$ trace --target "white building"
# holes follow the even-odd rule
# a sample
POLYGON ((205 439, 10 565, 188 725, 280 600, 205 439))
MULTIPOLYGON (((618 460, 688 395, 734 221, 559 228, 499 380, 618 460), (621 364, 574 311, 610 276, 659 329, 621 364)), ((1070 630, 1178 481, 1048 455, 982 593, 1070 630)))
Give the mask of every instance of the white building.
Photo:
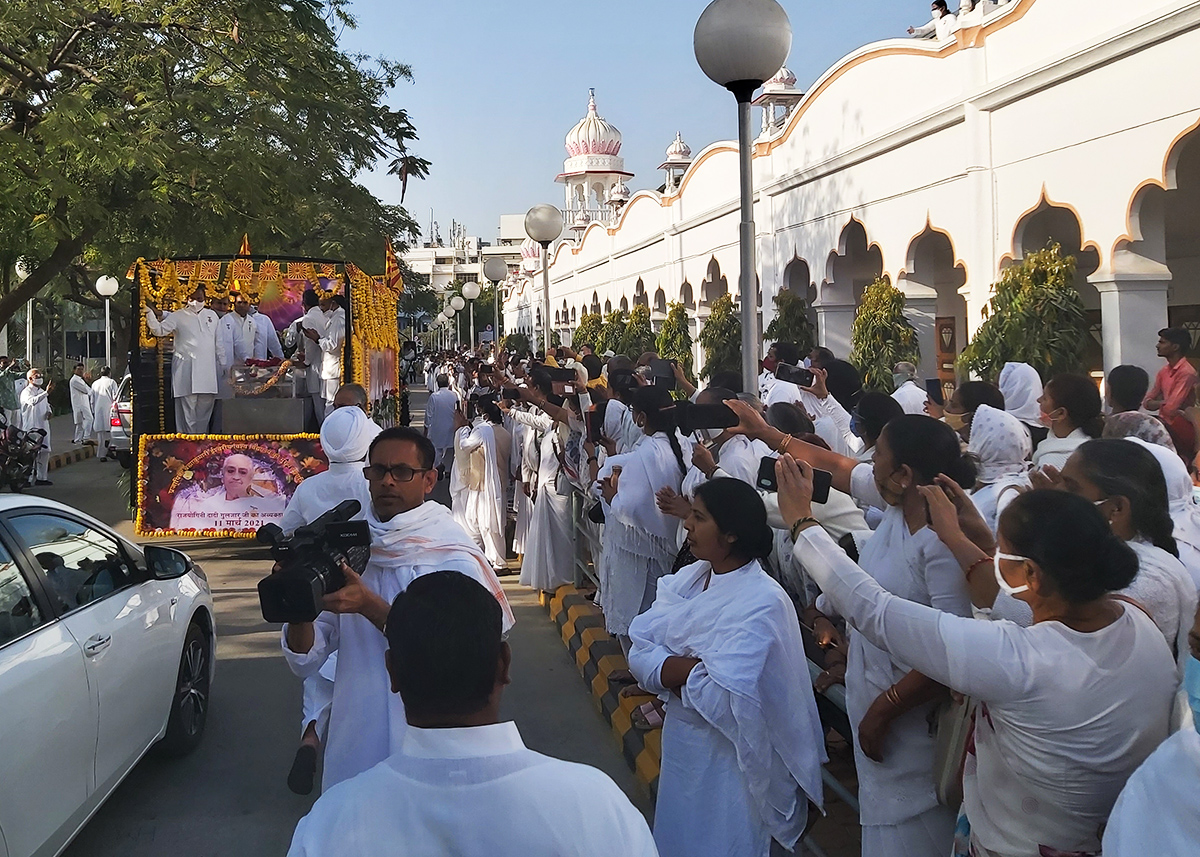
MULTIPOLYGON (((1054 240, 1078 259, 1078 286, 1094 323, 1093 369, 1132 361, 1154 372, 1156 331, 1169 323, 1200 330, 1200 3, 1195 0, 1018 0, 987 9, 946 41, 895 39, 864 46, 843 58, 800 95, 785 69, 757 101, 766 110, 753 158, 761 312, 769 323, 775 294, 786 288, 809 296, 822 343, 845 356, 857 298, 866 284, 885 272, 907 296, 909 312, 920 333, 925 376, 950 362, 978 325, 1001 268, 1054 240)), ((564 174, 568 203, 594 216, 588 225, 553 249, 550 262, 551 302, 556 324, 567 334, 583 313, 647 303, 660 321, 670 301, 688 307, 694 336, 718 294, 737 291, 738 183, 736 143, 714 142, 672 175, 668 151, 664 191, 638 190, 609 223, 593 215, 601 184, 607 192, 627 176, 616 161, 621 135, 595 114, 593 99, 585 119, 571 132, 564 174), (577 181, 579 158, 602 158, 600 180, 577 181), (584 151, 607 144, 611 152, 584 151)), ((509 291, 513 310, 536 303, 541 273, 525 268, 531 277, 509 291)), ((524 323, 537 325, 537 314, 525 311, 524 323)))

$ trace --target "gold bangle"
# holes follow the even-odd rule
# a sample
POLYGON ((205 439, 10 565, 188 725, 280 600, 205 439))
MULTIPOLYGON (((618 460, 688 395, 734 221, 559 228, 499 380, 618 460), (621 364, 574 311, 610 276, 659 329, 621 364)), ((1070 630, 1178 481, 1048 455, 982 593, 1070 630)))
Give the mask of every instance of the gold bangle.
POLYGON ((793 438, 792 434, 786 434, 778 446, 776 451, 781 456, 786 453, 788 447, 793 438))
POLYGON ((885 698, 899 710, 903 711, 903 704, 894 684, 885 692, 885 698))
POLYGON ((794 522, 790 529, 790 537, 794 544, 795 541, 800 527, 807 524, 820 524, 814 517, 808 516, 800 518, 794 522))

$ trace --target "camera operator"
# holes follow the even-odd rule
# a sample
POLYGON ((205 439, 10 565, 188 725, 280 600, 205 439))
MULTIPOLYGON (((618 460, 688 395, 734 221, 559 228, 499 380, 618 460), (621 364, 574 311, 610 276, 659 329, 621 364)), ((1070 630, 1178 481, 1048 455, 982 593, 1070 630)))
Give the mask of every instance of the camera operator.
POLYGON ((316 672, 332 651, 340 654, 324 762, 323 790, 366 770, 398 750, 405 730, 405 715, 400 698, 390 694, 385 672, 380 669, 386 647, 382 631, 391 601, 417 577, 436 571, 457 571, 476 579, 492 593, 503 609, 505 632, 513 623, 512 613, 490 563, 443 505, 424 500, 436 483, 433 445, 419 431, 405 426, 383 430, 370 444, 366 473, 371 501, 366 517, 371 533, 371 557, 361 578, 344 564, 345 586, 323 597, 325 610, 314 623, 285 624, 282 633, 283 653, 292 671, 303 678, 316 672))
MULTIPOLYGON (((322 424, 320 433, 321 445, 329 460, 329 469, 304 480, 297 487, 280 522, 281 529, 290 537, 298 527, 310 524, 322 514, 347 498, 359 499, 364 510, 353 518, 362 521, 370 502, 367 481, 363 473, 370 443, 380 432, 379 427, 367 417, 364 410, 354 406, 336 408, 336 403, 348 386, 339 389, 335 398, 335 410, 322 424)), ((316 672, 304 678, 302 738, 287 779, 289 789, 298 794, 309 794, 312 790, 319 750, 327 734, 337 659, 335 651, 316 672)))

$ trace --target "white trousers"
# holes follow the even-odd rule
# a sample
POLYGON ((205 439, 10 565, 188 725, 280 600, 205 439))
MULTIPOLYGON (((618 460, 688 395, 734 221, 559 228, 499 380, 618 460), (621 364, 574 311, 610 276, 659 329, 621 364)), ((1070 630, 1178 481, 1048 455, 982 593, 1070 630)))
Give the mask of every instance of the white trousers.
POLYGON ((177 432, 185 434, 204 434, 208 432, 216 394, 190 394, 175 397, 175 411, 177 432))
POLYGON ((93 428, 93 418, 90 410, 84 410, 80 409, 74 411, 74 435, 73 442, 78 445, 91 436, 93 428))
POLYGON ((37 456, 34 475, 34 479, 40 481, 48 480, 48 463, 50 456, 50 450, 43 448, 37 456))
POLYGON ((334 682, 318 673, 306 677, 303 681, 303 711, 301 729, 302 738, 310 724, 315 724, 318 739, 324 744, 326 739, 333 694, 334 682))
POLYGON ((334 405, 333 401, 342 384, 340 379, 335 378, 333 379, 322 379, 322 394, 325 404, 324 416, 328 416, 334 409, 334 405))
POLYGON ((110 428, 106 427, 102 430, 98 425, 94 433, 99 457, 104 458, 108 457, 108 452, 111 436, 111 432, 110 428))

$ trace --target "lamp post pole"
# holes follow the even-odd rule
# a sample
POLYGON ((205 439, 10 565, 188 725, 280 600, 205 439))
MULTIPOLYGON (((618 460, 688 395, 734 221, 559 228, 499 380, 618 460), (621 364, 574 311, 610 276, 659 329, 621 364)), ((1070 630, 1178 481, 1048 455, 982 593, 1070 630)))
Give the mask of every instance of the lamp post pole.
POLYGON ((694 50, 697 61, 706 76, 734 94, 738 105, 740 212, 739 239, 739 293, 741 304, 743 386, 747 390, 756 390, 761 344, 757 300, 757 276, 753 211, 752 142, 750 120, 752 94, 784 65, 792 43, 791 26, 786 13, 776 0, 713 0, 701 14, 694 31, 694 50))
POLYGON ((542 282, 543 282, 541 308, 542 320, 542 352, 548 353, 551 342, 551 327, 548 258, 549 247, 561 234, 563 226, 562 213, 554 206, 547 204, 540 204, 531 208, 527 213, 525 219, 525 229, 530 238, 541 245, 542 282))
POLYGON ((491 282, 493 289, 494 319, 493 330, 493 354, 498 357, 499 351, 500 323, 500 296, 499 283, 508 277, 508 267, 504 260, 494 256, 484 264, 484 276, 491 282))
MULTIPOLYGON (((33 302, 32 297, 26 304, 26 362, 32 366, 33 354, 33 318, 32 314, 33 302)), ((31 272, 29 264, 25 258, 20 258, 15 265, 15 272, 18 283, 23 283, 28 277, 31 272)))
POLYGON ((105 352, 106 358, 105 365, 111 368, 112 362, 111 346, 112 342, 110 316, 110 299, 116 292, 119 286, 118 281, 112 276, 102 276, 97 280, 95 288, 100 295, 104 297, 105 303, 105 352))

